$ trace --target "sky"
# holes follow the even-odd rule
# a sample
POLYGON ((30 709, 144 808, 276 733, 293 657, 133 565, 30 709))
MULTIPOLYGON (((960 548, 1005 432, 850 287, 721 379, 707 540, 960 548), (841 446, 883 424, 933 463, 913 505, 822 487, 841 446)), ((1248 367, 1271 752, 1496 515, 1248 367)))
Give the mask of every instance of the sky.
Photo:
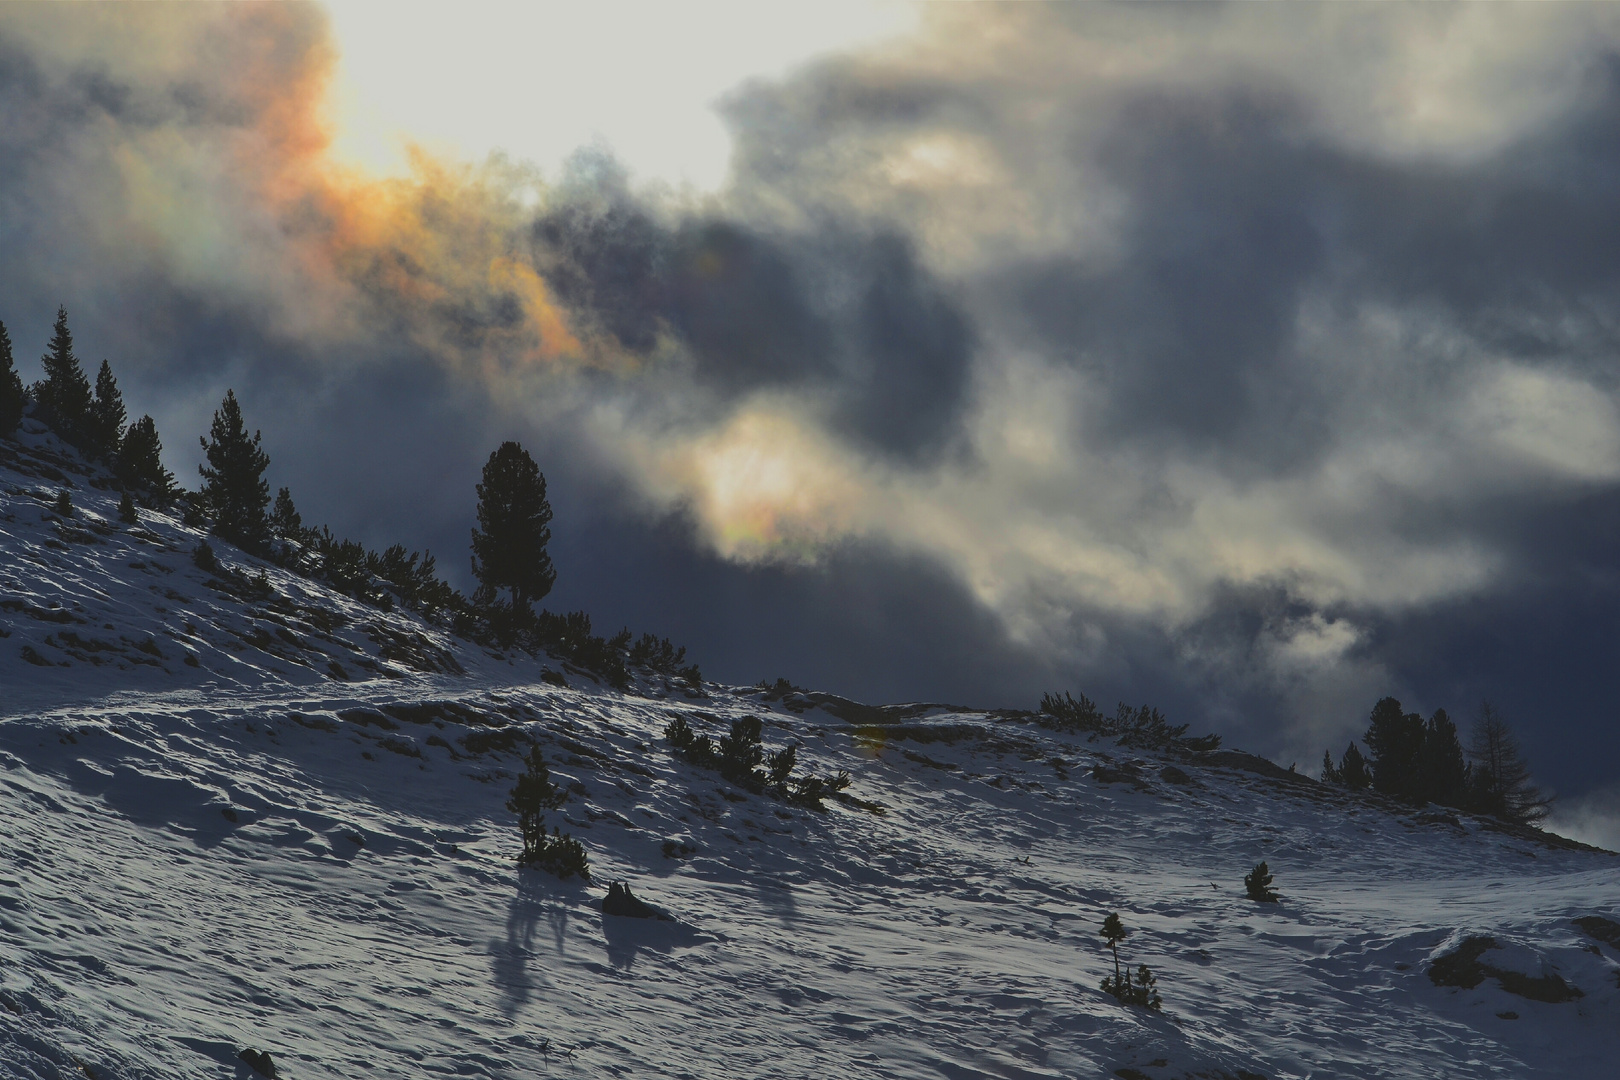
POLYGON ((31 379, 58 304, 66 304, 82 360, 110 359, 132 410, 156 417, 171 468, 192 484, 210 412, 232 387, 306 519, 370 544, 430 548, 463 588, 478 468, 504 438, 529 447, 550 482, 558 586, 546 604, 681 641, 712 679, 778 678, 864 698, 1030 707, 1049 689, 1138 702, 1309 771, 1359 733, 1380 696, 1467 719, 1487 697, 1515 724, 1537 774, 1577 814, 1620 804, 1615 688, 1620 628, 1620 402, 1614 353, 1620 318, 1620 11, 1607 6, 905 5, 354 5, 8 6, 0 10, 0 311, 31 379))

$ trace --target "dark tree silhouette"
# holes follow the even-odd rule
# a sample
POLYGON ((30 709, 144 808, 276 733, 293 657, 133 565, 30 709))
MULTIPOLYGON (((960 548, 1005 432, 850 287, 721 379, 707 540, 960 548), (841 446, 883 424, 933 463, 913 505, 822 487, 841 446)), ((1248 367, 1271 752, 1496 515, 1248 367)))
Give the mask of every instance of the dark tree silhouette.
POLYGON ((527 614, 532 603, 548 595, 556 576, 546 547, 550 539, 551 509, 547 501, 545 479, 531 457, 517 442, 507 441, 493 452, 483 468, 481 483, 476 486, 478 528, 472 532, 472 571, 490 598, 501 589, 509 590, 514 613, 527 614))
POLYGON ((1373 787, 1381 793, 1409 801, 1422 801, 1419 763, 1425 740, 1425 726, 1420 714, 1404 712, 1400 702, 1392 697, 1384 697, 1373 707, 1368 728, 1363 738, 1371 755, 1371 771, 1373 787))
POLYGON ((1469 753, 1472 763, 1472 802, 1477 811, 1520 824, 1534 824, 1547 817, 1552 799, 1542 794, 1531 782, 1529 770, 1507 721, 1487 702, 1482 702, 1470 741, 1469 753))
POLYGON ((530 865, 538 860, 544 850, 545 838, 544 812, 560 807, 567 796, 551 779, 539 747, 533 746, 526 757, 526 771, 519 776, 506 804, 508 810, 518 815, 523 844, 520 861, 530 865))
POLYGON ((539 867, 564 878, 577 875, 589 881, 588 861, 582 843, 554 828, 548 837, 544 825, 544 812, 560 806, 566 799, 566 793, 552 782, 538 746, 532 746, 526 758, 526 771, 519 776, 506 804, 508 810, 518 815, 523 848, 518 860, 522 865, 539 867))
POLYGON ((1418 761, 1419 797, 1446 806, 1461 808, 1469 802, 1469 770, 1458 736, 1456 727, 1443 709, 1437 709, 1424 726, 1424 738, 1418 761))
POLYGON ((15 366, 12 343, 4 324, 0 321, 0 437, 9 437, 20 424, 27 395, 15 366))
POLYGON ((59 307, 52 338, 42 359, 44 378, 33 386, 33 396, 44 418, 60 436, 77 445, 85 438, 92 400, 91 386, 75 355, 65 307, 59 307))
POLYGON ((120 521, 133 525, 139 522, 138 511, 130 494, 127 490, 122 493, 118 506, 117 513, 120 521))
POLYGON ((1277 903, 1280 899, 1279 894, 1272 888, 1273 876, 1269 871, 1268 864, 1263 860, 1243 879, 1247 898, 1260 903, 1277 903))
POLYGON ((1337 771, 1337 783, 1352 790, 1363 790, 1371 786, 1372 778, 1365 759, 1353 741, 1347 746, 1337 771))
POLYGON ((269 502, 269 486, 262 476, 270 460, 260 447, 261 435, 256 431, 251 439, 247 436, 240 407, 232 391, 228 390, 220 409, 215 411, 209 439, 201 441, 209 463, 198 467, 205 481, 200 495, 213 520, 213 531, 247 550, 261 550, 269 533, 265 510, 269 502))
POLYGON ((303 531, 301 515, 297 511, 288 487, 281 487, 277 493, 269 517, 270 530, 274 536, 283 539, 298 539, 303 531))
POLYGON ((129 426, 124 433, 119 448, 115 471, 124 484, 144 488, 157 498, 166 501, 175 491, 174 477, 163 465, 161 459, 162 446, 153 419, 148 415, 144 415, 129 426))
POLYGON ((86 448, 97 457, 112 459, 120 450, 120 440, 127 416, 122 397, 108 362, 104 359, 96 377, 94 396, 87 415, 85 433, 86 448))
POLYGON ((1146 965, 1140 965, 1134 976, 1122 970, 1118 956, 1117 945, 1129 935, 1116 913, 1110 913, 1099 932, 1114 953, 1115 974, 1102 979, 1101 989, 1124 1004, 1141 1006, 1156 1011, 1162 1010, 1162 1002, 1156 988, 1156 980, 1146 965))
POLYGON ((1121 969, 1117 950, 1118 944, 1126 939, 1128 932, 1124 927, 1117 913, 1110 913, 1106 918, 1099 932, 1113 952, 1116 984, 1121 978, 1121 969))

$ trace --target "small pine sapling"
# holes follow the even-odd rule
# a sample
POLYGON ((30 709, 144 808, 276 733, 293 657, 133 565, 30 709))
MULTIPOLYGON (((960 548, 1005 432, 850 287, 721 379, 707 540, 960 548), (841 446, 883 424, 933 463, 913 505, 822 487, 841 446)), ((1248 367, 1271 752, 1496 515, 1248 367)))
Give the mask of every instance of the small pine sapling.
POLYGON ((139 516, 134 502, 129 492, 124 491, 118 505, 118 514, 119 520, 127 524, 133 525, 139 523, 139 516))
POLYGON ((200 569, 208 573, 216 573, 220 569, 214 549, 204 540, 198 545, 193 554, 193 562, 200 569))
POLYGON ((518 815, 523 849, 517 860, 521 865, 537 867, 563 878, 577 875, 589 881, 588 859, 582 843, 554 827, 548 837, 544 823, 544 812, 559 807, 566 799, 566 793, 551 780, 539 747, 533 746, 525 759, 526 771, 519 776, 506 804, 508 810, 518 815))
POLYGON ((1129 935, 1117 913, 1110 913, 1099 932, 1113 952, 1115 974, 1104 977, 1100 988, 1124 1004, 1140 1006, 1155 1011, 1162 1011, 1162 1000, 1156 988, 1156 980, 1147 965, 1141 964, 1133 975, 1122 968, 1118 956, 1117 946, 1129 935))
MULTIPOLYGON (((1124 927, 1117 913, 1110 913, 1106 918, 1099 932, 1112 951, 1115 969, 1114 981, 1117 986, 1122 977, 1117 948, 1119 943, 1126 939, 1128 932, 1124 927)), ((1108 990, 1106 983, 1103 989, 1108 990)))
POLYGON ((1262 861, 1243 879, 1247 897, 1257 903, 1278 903, 1281 897, 1272 887, 1273 877, 1266 862, 1262 861))
POLYGON ((70 494, 65 488, 59 492, 55 502, 55 509, 58 514, 63 517, 72 517, 73 513, 73 506, 70 494))

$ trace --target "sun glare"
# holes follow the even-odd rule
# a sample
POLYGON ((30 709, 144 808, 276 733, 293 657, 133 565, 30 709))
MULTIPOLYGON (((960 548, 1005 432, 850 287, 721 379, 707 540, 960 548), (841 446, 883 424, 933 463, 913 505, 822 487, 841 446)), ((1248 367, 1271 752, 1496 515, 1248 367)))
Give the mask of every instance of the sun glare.
POLYGON ((582 145, 608 147, 638 179, 713 192, 726 181, 731 141, 714 107, 724 92, 752 78, 777 77, 821 55, 903 35, 917 26, 919 7, 894 0, 828 0, 814 4, 762 4, 721 0, 676 4, 644 2, 435 4, 407 2, 381 6, 362 0, 335 0, 327 5, 341 55, 334 105, 339 127, 334 150, 345 159, 388 174, 403 171, 407 144, 476 162, 497 151, 538 165, 550 176, 582 145))

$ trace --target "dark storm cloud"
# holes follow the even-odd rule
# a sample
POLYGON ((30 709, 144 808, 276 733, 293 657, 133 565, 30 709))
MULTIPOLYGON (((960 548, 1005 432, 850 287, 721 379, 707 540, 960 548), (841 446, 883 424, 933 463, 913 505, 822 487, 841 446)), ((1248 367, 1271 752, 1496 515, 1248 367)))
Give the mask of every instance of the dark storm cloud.
POLYGON ((970 322, 943 284, 918 262, 911 239, 892 230, 865 234, 838 222, 820 222, 814 233, 764 232, 741 222, 708 216, 682 217, 667 224, 621 189, 608 198, 563 199, 532 226, 537 258, 563 302, 591 314, 626 351, 650 353, 666 333, 691 353, 698 381, 729 399, 763 389, 798 389, 825 397, 838 430, 881 451, 905 458, 936 449, 950 436, 966 390, 973 340, 970 322))

